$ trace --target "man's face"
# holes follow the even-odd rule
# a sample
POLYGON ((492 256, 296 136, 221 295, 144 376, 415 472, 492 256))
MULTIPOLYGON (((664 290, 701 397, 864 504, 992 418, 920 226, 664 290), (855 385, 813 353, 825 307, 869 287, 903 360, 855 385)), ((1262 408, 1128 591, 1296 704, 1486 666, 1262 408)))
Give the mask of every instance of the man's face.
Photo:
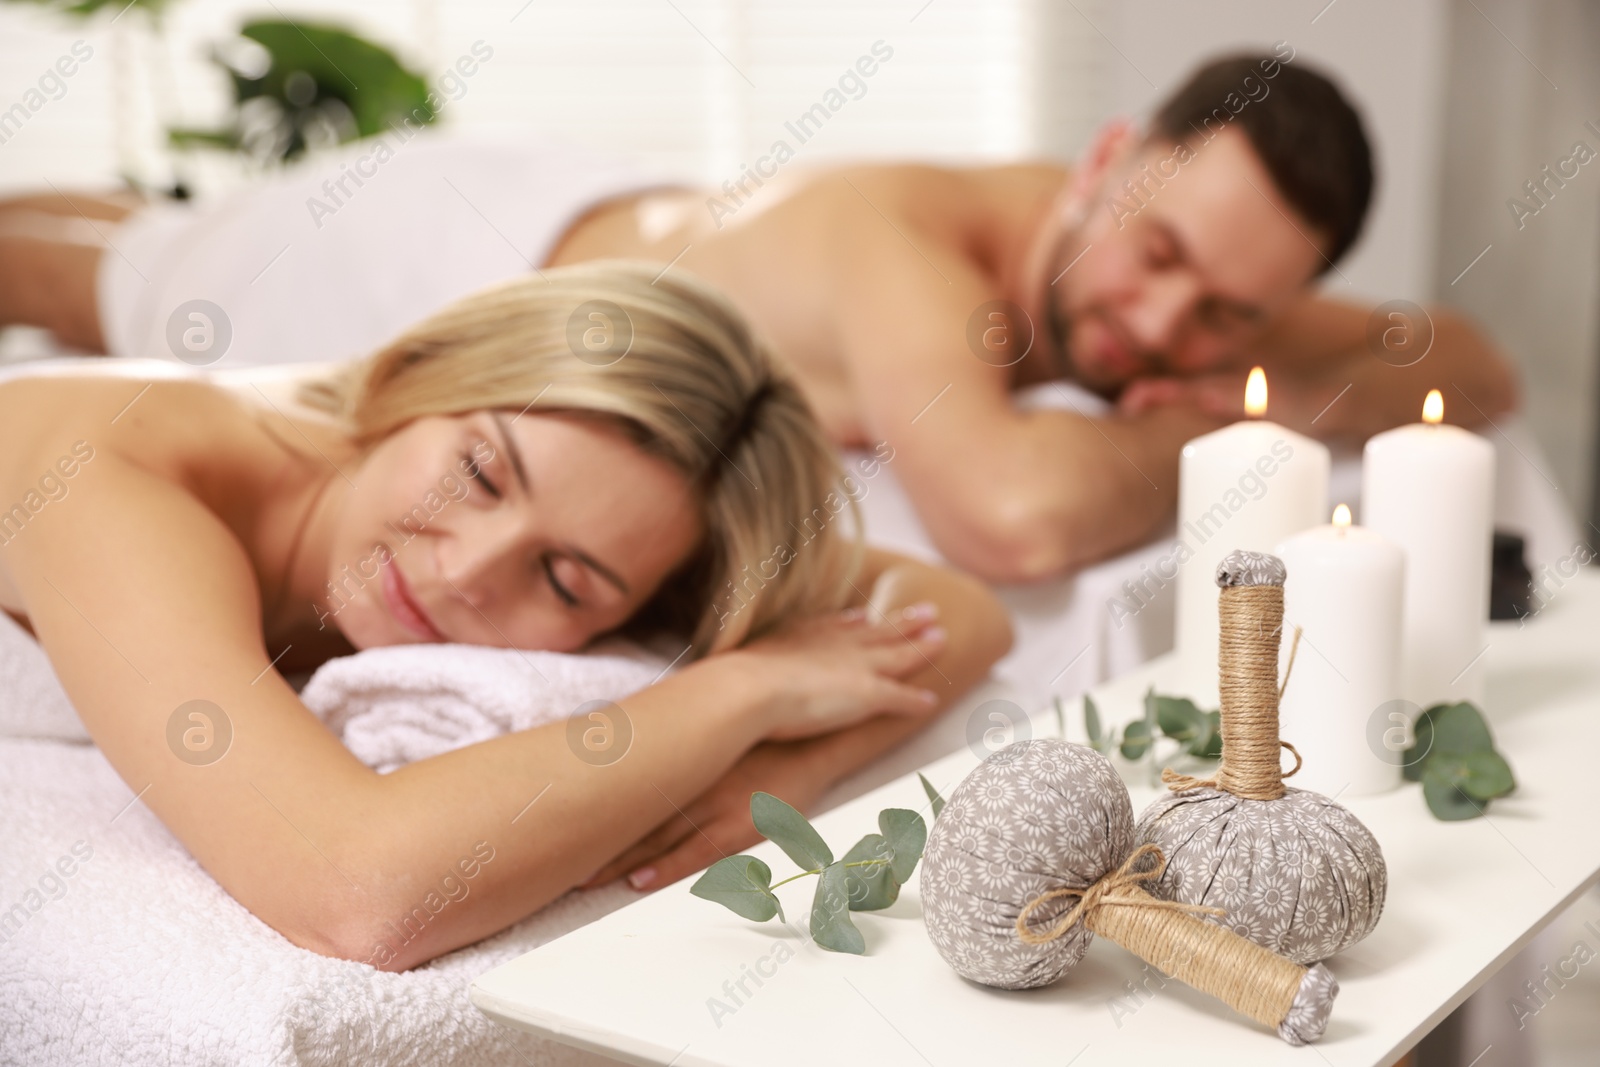
POLYGON ((1108 164, 1087 201, 1081 223, 1063 230, 1047 274, 1047 307, 1059 322, 1070 375, 1098 393, 1113 395, 1135 377, 1194 375, 1222 367, 1293 302, 1325 261, 1314 241, 1325 240, 1283 200, 1243 132, 1229 129, 1206 141, 1176 147, 1156 141, 1137 146, 1108 164))

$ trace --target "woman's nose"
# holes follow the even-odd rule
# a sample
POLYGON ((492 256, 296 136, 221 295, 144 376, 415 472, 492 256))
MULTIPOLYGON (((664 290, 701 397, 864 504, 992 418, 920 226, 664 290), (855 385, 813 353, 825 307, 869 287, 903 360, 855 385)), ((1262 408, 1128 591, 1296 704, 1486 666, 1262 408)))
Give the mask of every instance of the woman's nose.
POLYGON ((495 518, 485 519, 451 531, 451 535, 443 540, 438 549, 440 576, 478 610, 485 610, 499 597, 521 593, 519 582, 525 579, 528 569, 520 565, 523 543, 522 531, 516 523, 495 518))

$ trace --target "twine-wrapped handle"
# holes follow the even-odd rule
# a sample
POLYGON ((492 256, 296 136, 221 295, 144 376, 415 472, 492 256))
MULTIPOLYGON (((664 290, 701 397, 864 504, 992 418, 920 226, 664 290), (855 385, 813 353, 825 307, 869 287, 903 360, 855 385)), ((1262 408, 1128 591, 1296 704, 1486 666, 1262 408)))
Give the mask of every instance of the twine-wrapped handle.
POLYGON ((1084 889, 1057 889, 1036 897, 1020 910, 1015 926, 1020 939, 1034 945, 1060 937, 1080 921, 1092 932, 1122 946, 1163 972, 1223 1001, 1236 1010, 1273 1029, 1290 1044, 1301 1045, 1321 1037, 1338 987, 1331 974, 1319 964, 1309 969, 1281 957, 1226 928, 1198 919, 1195 914, 1225 915, 1222 909, 1154 898, 1139 884, 1159 878, 1167 864, 1158 846, 1147 843, 1132 852, 1118 868, 1084 889), (1071 894, 1080 900, 1044 932, 1027 927, 1028 916, 1048 901, 1071 894), (1155 866, 1147 871, 1138 869, 1145 856, 1155 856, 1155 866))
POLYGON ((1286 795, 1280 763, 1278 653, 1283 621, 1283 586, 1287 571, 1278 556, 1236 549, 1221 561, 1215 574, 1219 592, 1219 693, 1221 700, 1220 724, 1223 746, 1222 763, 1214 780, 1215 787, 1248 799, 1273 800, 1286 795))

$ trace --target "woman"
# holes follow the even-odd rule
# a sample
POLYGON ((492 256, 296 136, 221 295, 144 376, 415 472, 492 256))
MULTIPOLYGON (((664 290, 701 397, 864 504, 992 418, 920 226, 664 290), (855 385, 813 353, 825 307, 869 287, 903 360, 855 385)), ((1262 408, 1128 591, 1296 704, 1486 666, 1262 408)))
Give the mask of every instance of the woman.
POLYGON ((37 635, 94 740, 129 786, 236 899, 299 946, 403 970, 508 926, 594 874, 615 875, 663 852, 658 885, 754 842, 747 809, 750 789, 768 788, 804 809, 833 782, 925 723, 933 710, 983 676, 1011 641, 1004 610, 974 579, 858 548, 839 526, 838 466, 798 392, 725 301, 698 283, 651 266, 611 263, 550 270, 465 298, 329 380, 307 384, 301 411, 204 382, 33 377, 0 385, 0 605, 37 635), (304 707, 281 674, 379 644, 450 642, 567 651, 613 632, 679 637, 680 668, 621 704, 633 737, 624 757, 603 767, 573 756, 562 722, 483 742, 378 775, 357 761, 304 707), (476 856, 471 907, 446 908, 398 950, 382 939, 445 872, 476 856), (195 758, 192 725, 230 737, 219 758, 195 758), (602 320, 612 349, 568 342, 602 320))

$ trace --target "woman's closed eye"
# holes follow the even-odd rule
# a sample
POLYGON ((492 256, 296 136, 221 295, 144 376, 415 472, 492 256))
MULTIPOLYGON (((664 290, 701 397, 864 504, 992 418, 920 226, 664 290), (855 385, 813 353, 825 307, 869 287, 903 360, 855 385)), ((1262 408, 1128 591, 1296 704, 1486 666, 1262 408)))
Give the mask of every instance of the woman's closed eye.
POLYGON ((570 607, 575 607, 579 605, 579 598, 561 581, 556 572, 556 566, 557 562, 566 563, 569 568, 577 569, 576 565, 567 560, 547 554, 540 556, 540 564, 553 590, 560 599, 570 607))
POLYGON ((471 478, 477 482, 494 498, 498 500, 502 497, 502 493, 493 480, 488 477, 480 463, 469 453, 461 453, 462 469, 468 472, 471 478))

